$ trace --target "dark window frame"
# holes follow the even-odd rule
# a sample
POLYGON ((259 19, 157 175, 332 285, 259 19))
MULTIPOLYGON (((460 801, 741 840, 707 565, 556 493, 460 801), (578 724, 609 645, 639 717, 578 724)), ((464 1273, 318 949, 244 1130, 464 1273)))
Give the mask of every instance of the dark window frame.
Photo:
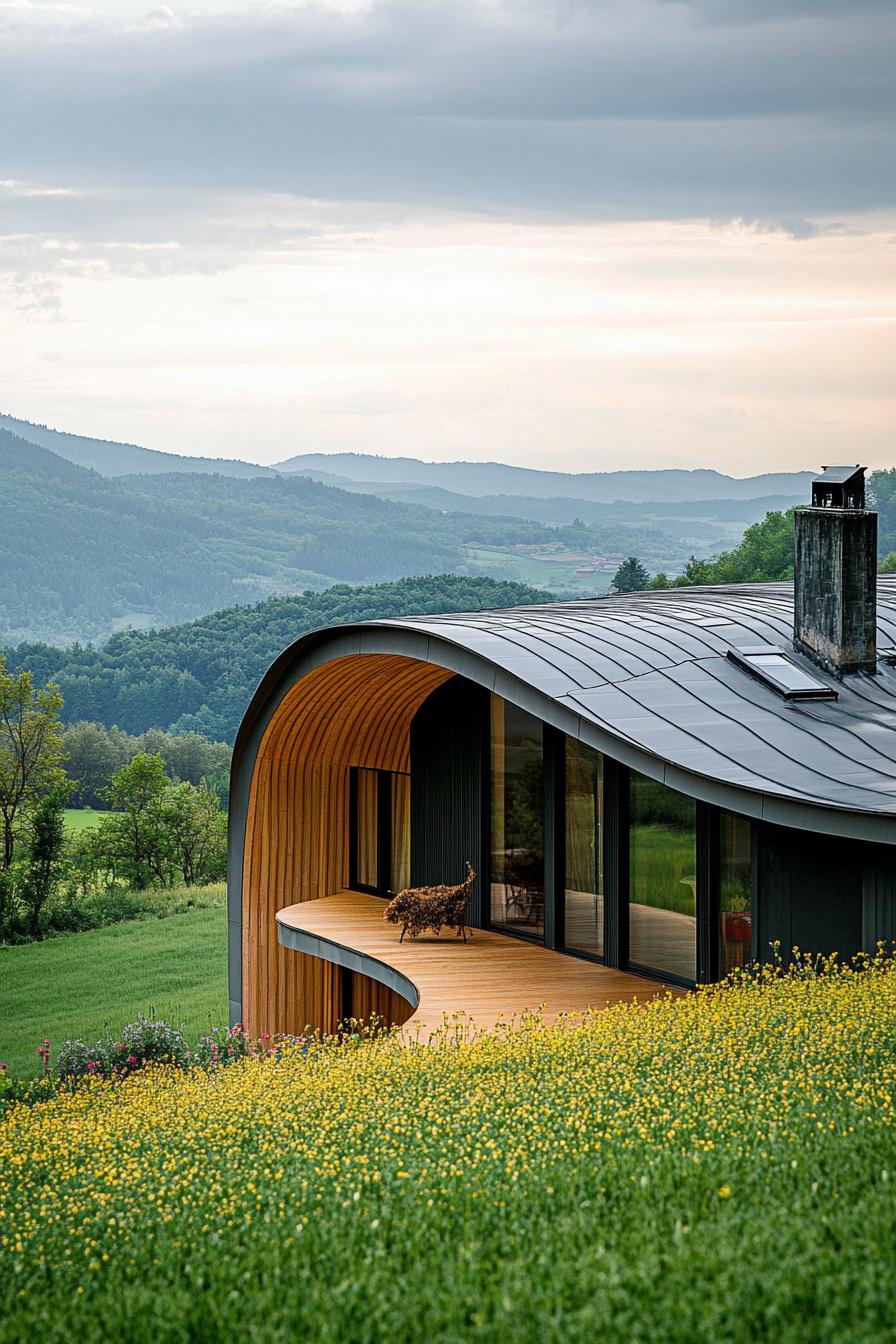
POLYGON ((349 776, 349 889, 387 898, 395 894, 390 885, 392 876, 392 778, 397 775, 410 776, 408 771, 393 771, 377 767, 351 766, 349 776), (377 801, 376 833, 377 837, 377 884, 373 885, 361 883, 358 878, 358 783, 360 770, 370 770, 377 775, 376 797, 377 801))

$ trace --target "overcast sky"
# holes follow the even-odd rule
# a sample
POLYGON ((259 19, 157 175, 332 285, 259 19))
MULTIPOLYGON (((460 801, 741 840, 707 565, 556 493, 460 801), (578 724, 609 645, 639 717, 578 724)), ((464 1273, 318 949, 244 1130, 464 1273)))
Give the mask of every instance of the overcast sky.
POLYGON ((299 451, 348 450, 583 469, 710 464, 737 474, 841 460, 893 465, 896 274, 894 99, 896 7, 891 0, 348 0, 333 4, 101 3, 0 0, 0 410, 65 429, 175 450, 273 461, 299 451))

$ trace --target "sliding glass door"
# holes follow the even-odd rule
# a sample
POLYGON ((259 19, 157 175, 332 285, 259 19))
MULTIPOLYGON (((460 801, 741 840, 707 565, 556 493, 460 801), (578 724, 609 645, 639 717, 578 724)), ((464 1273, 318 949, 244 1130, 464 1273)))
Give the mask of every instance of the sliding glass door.
POLYGON ((572 738, 563 738, 564 812, 564 944, 566 948, 600 957, 604 952, 603 827, 602 821, 603 758, 596 750, 572 738))
POLYGON ((491 700, 490 769, 491 784, 490 917, 491 924, 539 939, 544 939, 545 877, 545 809, 544 724, 529 713, 493 695, 491 700))
POLYGON ((629 959, 631 966, 687 982, 696 981, 697 882, 696 835, 696 801, 663 784, 631 772, 629 796, 629 959))

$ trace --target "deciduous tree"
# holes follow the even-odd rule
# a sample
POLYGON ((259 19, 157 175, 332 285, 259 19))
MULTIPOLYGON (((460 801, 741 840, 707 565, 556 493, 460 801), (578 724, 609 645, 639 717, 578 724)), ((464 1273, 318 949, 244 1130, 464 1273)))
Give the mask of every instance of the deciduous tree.
POLYGON ((0 870, 7 871, 13 862, 16 842, 24 829, 29 809, 45 794, 65 779, 62 764, 64 758, 63 729, 60 718, 63 701, 58 687, 51 682, 42 688, 35 688, 30 672, 8 673, 4 659, 0 655, 0 828, 3 832, 0 850, 0 870))

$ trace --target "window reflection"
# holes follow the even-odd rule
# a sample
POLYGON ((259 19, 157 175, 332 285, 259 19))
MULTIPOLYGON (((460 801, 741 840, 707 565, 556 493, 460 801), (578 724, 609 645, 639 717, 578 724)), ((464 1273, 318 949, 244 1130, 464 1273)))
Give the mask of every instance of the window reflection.
POLYGON ((357 880, 359 885, 376 889, 378 882, 378 771, 371 769, 357 769, 357 880))
POLYGON ((396 893, 406 889, 410 886, 410 776, 406 774, 392 773, 391 778, 391 873, 390 890, 396 893))
POLYGON ((597 751, 571 738, 566 738, 565 746, 565 947, 603 956, 604 900, 602 877, 602 758, 597 751))
POLYGON ((696 980, 696 812, 694 800, 658 782, 632 772, 630 786, 630 900, 629 957, 632 964, 686 981, 696 980))
POLYGON ((492 923, 543 938, 544 916, 544 771, 543 726, 539 719, 493 695, 491 705, 491 824, 490 915, 492 923))
POLYGON ((752 933, 751 907, 752 899, 752 869, 751 824, 749 819, 727 812, 720 812, 720 853, 719 857, 720 889, 719 907, 720 911, 720 974, 724 976, 733 970, 748 963, 751 959, 752 933))

